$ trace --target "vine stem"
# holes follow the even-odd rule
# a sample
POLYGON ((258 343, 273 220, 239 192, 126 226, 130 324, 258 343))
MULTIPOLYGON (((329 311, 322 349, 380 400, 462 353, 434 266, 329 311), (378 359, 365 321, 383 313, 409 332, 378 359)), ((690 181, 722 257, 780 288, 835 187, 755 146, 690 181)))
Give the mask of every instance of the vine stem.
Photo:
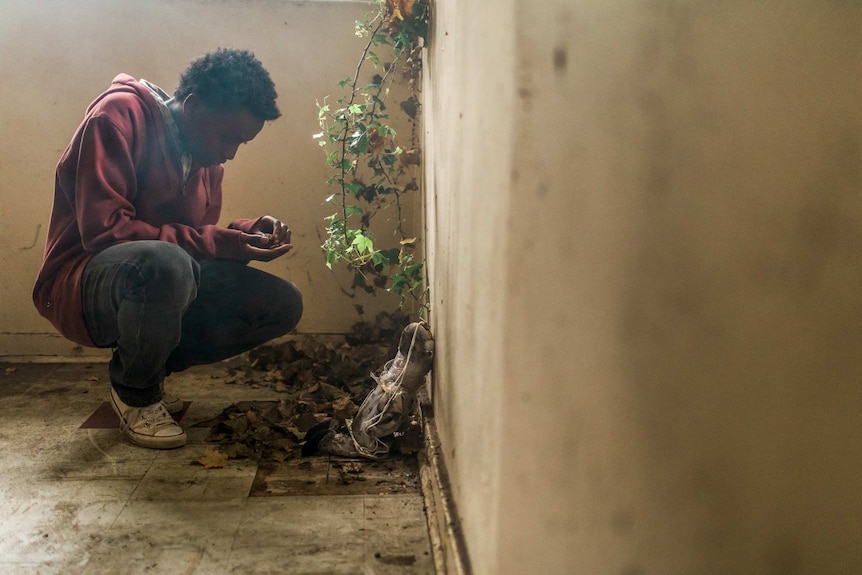
MULTIPOLYGON (((411 162, 396 166, 401 148, 379 150, 379 137, 394 140, 395 133, 390 124, 378 118, 378 113, 386 119, 383 93, 389 95, 388 89, 403 64, 419 57, 420 31, 425 30, 428 10, 424 0, 417 0, 415 5, 422 5, 424 13, 402 24, 394 21, 391 0, 374 0, 380 6, 366 22, 357 22, 357 35, 369 35, 356 65, 353 77, 339 83, 351 92, 339 100, 340 115, 331 117, 340 127, 326 128, 326 117, 321 109, 321 125, 340 155, 340 161, 336 172, 340 178, 342 220, 337 220, 337 215, 330 216, 329 236, 323 247, 327 255, 327 265, 342 258, 354 273, 354 288, 361 286, 369 291, 392 280, 392 290, 400 295, 403 308, 407 294, 420 306, 420 314, 429 310, 427 285, 421 295, 415 292, 422 287, 421 271, 425 262, 415 263, 414 244, 405 244, 403 193, 416 188, 414 179, 411 187, 400 188, 395 181, 410 170, 411 162), (362 239, 368 231, 368 222, 383 206, 383 196, 391 192, 397 214, 397 232, 402 241, 397 263, 391 254, 372 248, 370 238, 362 239), (372 47, 379 45, 393 46, 392 63, 381 64, 372 47), (370 58, 377 75, 365 89, 359 83, 364 67, 370 58), (370 185, 363 184, 365 154, 370 154, 368 166, 373 172, 373 180, 370 185), (362 223, 358 228, 348 227, 348 216, 355 212, 362 214, 362 223), (365 265, 376 260, 390 265, 389 275, 372 266, 366 270, 365 265), (368 201, 370 210, 353 208, 361 200, 368 201), (370 275, 374 277, 374 286, 369 281, 370 275), (347 199, 348 191, 356 197, 347 199), (358 247, 354 249, 351 237, 358 247)), ((415 148, 417 138, 417 119, 411 115, 410 140, 415 148)), ((415 91, 416 69, 411 67, 410 89, 415 91)), ((411 114, 402 104, 404 111, 411 114)))
MULTIPOLYGON (((347 140, 350 128, 350 122, 347 115, 345 115, 345 122, 344 131, 341 138, 341 162, 340 168, 341 172, 342 206, 342 212, 344 220, 344 232, 345 245, 349 245, 348 242, 346 186, 346 171, 345 164, 347 149, 347 140)), ((355 100, 359 76, 363 65, 376 35, 384 25, 384 21, 382 18, 377 24, 368 41, 357 64, 351 87, 351 93, 349 101, 346 108, 349 109, 353 104, 355 100)))

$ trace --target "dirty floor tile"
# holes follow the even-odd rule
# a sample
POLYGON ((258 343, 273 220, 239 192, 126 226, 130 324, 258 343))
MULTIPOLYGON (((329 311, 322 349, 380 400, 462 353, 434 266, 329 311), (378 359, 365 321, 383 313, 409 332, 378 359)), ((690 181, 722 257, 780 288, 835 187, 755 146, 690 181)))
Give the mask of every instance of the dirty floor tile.
POLYGON ((290 460, 270 466, 261 466, 255 479, 251 495, 257 496, 339 495, 356 494, 388 494, 419 493, 419 473, 417 460, 399 459, 375 461, 346 459, 324 456, 290 460))
POLYGON ((247 497, 256 472, 256 465, 248 460, 229 460, 223 468, 207 468, 200 463, 210 446, 194 444, 181 449, 159 452, 150 470, 142 480, 132 497, 133 500, 220 501, 247 497))
POLYGON ((279 400, 273 389, 255 389, 234 380, 223 365, 203 366, 172 375, 166 385, 188 403, 182 422, 190 438, 187 447, 165 451, 143 449, 129 443, 118 431, 105 408, 108 389, 106 363, 95 362, 63 364, 0 364, 0 574, 85 575, 148 574, 314 574, 429 575, 434 573, 416 461, 353 462, 326 457, 314 457, 261 466, 249 459, 230 459, 225 466, 207 467, 200 460, 215 445, 207 443, 208 423, 234 402, 279 400))
POLYGON ((309 545, 325 541, 334 546, 346 545, 358 538, 364 522, 363 496, 346 496, 318 497, 307 496, 282 498, 250 498, 234 542, 234 547, 268 547, 281 546, 288 547, 309 545))
POLYGON ((232 575, 280 575, 284 574, 309 575, 353 575, 365 573, 363 566, 363 548, 356 544, 335 546, 323 541, 287 547, 260 547, 235 549, 231 555, 225 573, 232 575))

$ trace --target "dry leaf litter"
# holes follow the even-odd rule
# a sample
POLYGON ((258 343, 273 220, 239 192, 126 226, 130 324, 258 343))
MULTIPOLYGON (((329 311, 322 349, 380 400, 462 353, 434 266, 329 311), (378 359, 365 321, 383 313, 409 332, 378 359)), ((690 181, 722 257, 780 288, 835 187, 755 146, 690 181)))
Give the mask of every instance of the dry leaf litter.
MULTIPOLYGON (((402 313, 384 313, 378 315, 373 322, 363 321, 356 323, 349 334, 342 337, 299 336, 284 343, 262 346, 251 351, 229 369, 228 384, 244 385, 254 388, 270 388, 284 395, 279 401, 250 401, 231 404, 212 420, 201 422, 196 426, 212 428, 207 440, 218 445, 212 452, 208 451, 198 463, 208 468, 225 466, 227 459, 251 458, 263 465, 280 463, 287 460, 317 453, 319 441, 328 430, 341 426, 356 414, 363 401, 377 385, 373 373, 381 373, 386 362, 397 355, 400 335, 410 320, 402 313)), ((415 457, 422 443, 420 423, 414 409, 393 439, 389 456, 415 457)), ((362 470, 361 466, 344 467, 346 481, 362 470)))

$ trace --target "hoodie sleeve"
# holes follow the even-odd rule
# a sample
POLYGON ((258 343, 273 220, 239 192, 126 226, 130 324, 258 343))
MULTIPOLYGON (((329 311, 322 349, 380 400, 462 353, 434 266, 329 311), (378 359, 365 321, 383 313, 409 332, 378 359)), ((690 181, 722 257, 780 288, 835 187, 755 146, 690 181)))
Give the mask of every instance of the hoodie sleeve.
MULTIPOLYGON (((89 252, 97 252, 117 243, 138 240, 159 240, 177 244, 197 259, 223 258, 241 259, 240 231, 216 227, 220 201, 211 207, 199 228, 176 223, 155 226, 137 218, 134 204, 138 191, 136 160, 131 139, 106 115, 94 115, 87 122, 81 135, 75 190, 75 210, 83 247, 89 252)), ((212 182, 219 187, 221 182, 212 182)))

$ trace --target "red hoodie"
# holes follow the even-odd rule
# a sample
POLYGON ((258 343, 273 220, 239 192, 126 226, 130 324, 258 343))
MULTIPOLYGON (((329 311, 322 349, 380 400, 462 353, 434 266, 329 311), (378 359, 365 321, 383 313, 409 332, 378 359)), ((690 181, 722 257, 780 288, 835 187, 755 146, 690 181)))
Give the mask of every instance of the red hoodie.
POLYGON ((94 346, 84 324, 82 301, 82 277, 85 266, 94 254, 112 245, 135 240, 161 240, 179 245, 196 259, 220 258, 241 259, 240 232, 249 230, 255 220, 235 220, 227 229, 216 227, 221 210, 223 166, 204 168, 194 165, 184 186, 180 152, 172 139, 156 98, 148 88, 128 75, 121 74, 114 79, 110 87, 91 104, 57 166, 55 180, 54 202, 43 262, 33 292, 35 306, 64 336, 82 345, 94 346))

